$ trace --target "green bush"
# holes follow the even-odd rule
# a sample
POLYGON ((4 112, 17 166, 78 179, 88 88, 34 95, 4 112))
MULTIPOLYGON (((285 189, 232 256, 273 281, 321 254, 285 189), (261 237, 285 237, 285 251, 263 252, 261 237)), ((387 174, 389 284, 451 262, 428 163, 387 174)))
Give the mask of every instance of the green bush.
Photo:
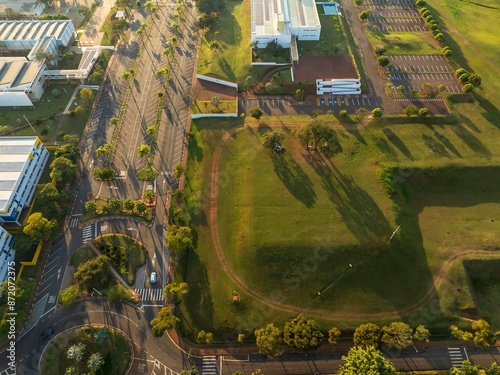
POLYGON ((65 307, 70 305, 79 295, 81 291, 78 285, 74 284, 73 284, 61 292, 59 299, 59 302, 65 307))
POLYGON ((94 169, 94 177, 98 179, 104 180, 108 180, 112 179, 116 177, 116 174, 114 170, 109 167, 105 167, 101 169, 97 168, 94 169))

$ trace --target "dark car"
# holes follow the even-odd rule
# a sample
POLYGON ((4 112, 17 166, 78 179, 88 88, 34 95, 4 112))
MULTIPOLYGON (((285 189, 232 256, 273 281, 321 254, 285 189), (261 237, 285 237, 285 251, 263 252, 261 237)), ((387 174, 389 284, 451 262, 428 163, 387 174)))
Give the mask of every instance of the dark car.
POLYGON ((40 339, 43 340, 47 338, 52 334, 53 334, 54 331, 52 327, 50 327, 40 334, 40 339))

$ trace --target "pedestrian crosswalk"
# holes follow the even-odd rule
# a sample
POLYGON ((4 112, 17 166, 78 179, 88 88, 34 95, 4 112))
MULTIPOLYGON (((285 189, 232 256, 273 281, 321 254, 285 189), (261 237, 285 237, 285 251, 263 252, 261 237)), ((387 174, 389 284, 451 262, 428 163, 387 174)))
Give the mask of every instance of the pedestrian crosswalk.
POLYGON ((135 292, 139 294, 141 298, 142 301, 163 301, 163 289, 159 288, 152 289, 146 288, 142 288, 140 289, 135 289, 135 292))
POLYGON ((202 375, 215 375, 217 371, 216 366, 217 368, 217 360, 216 356, 204 356, 203 358, 202 371, 202 375))
POLYGON ((81 215, 74 215, 70 217, 69 223, 69 227, 77 227, 79 219, 79 216, 81 215))
POLYGON ((90 225, 88 225, 83 228, 83 243, 85 244, 91 240, 92 238, 92 233, 93 231, 92 224, 90 225))
MULTIPOLYGON (((453 367, 460 369, 462 368, 462 364, 466 359, 463 355, 461 348, 451 347, 449 347, 448 350, 451 361, 453 367)), ((465 351, 465 348, 462 349, 465 351)))
POLYGON ((34 327, 38 324, 38 322, 43 314, 44 311, 49 297, 49 294, 47 293, 36 302, 33 306, 28 320, 25 326, 22 331, 22 335, 26 334, 27 333, 34 327))

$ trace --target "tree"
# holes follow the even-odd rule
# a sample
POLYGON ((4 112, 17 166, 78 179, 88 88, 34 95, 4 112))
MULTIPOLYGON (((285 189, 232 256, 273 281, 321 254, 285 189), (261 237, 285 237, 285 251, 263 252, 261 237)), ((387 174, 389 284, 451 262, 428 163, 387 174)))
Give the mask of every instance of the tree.
POLYGON ((59 192, 51 183, 46 183, 48 184, 43 185, 43 187, 38 193, 36 197, 37 200, 42 201, 42 203, 50 203, 52 204, 60 199, 61 196, 59 192))
POLYGON ((152 156, 152 151, 151 146, 145 144, 141 144, 138 148, 138 156, 142 158, 147 157, 148 166, 150 164, 151 154, 152 156))
POLYGON ((75 367, 73 366, 69 366, 71 367, 67 367, 64 374, 67 375, 77 375, 77 372, 75 367))
POLYGON ((152 332, 154 336, 159 337, 163 336, 165 331, 174 328, 178 324, 179 320, 172 312, 169 307, 163 307, 160 311, 157 317, 153 319, 150 323, 152 327, 152 332))
POLYGON ((318 323, 313 319, 302 317, 286 323, 284 329, 284 343, 291 347, 308 352, 309 351, 314 351, 321 345, 323 334, 320 332, 318 323))
POLYGON ((80 289, 77 284, 72 284, 61 292, 59 297, 59 301, 62 305, 66 307, 70 305, 78 296, 81 293, 80 289))
POLYGON ((485 370, 485 375, 500 375, 500 365, 496 364, 498 363, 493 363, 490 367, 490 368, 485 370))
POLYGON ((189 370, 182 370, 179 375, 195 375, 197 374, 197 370, 195 366, 191 366, 193 367, 189 370))
POLYGON ((481 85, 482 79, 478 74, 471 74, 469 78, 469 83, 473 85, 475 87, 477 87, 481 85))
POLYGON ((49 220, 41 215, 43 214, 39 212, 35 212, 28 217, 26 224, 23 228, 23 233, 27 235, 33 242, 42 240, 46 241, 50 239, 54 236, 57 229, 57 222, 55 219, 49 220))
POLYGON ((361 21, 363 21, 367 20, 369 16, 369 12, 367 11, 363 11, 361 12, 360 12, 358 16, 361 21))
POLYGON ((35 59, 36 61, 40 61, 45 59, 49 60, 53 60, 54 58, 54 54, 48 51, 41 49, 40 49, 35 52, 35 59))
POLYGON ((373 117, 377 119, 381 118, 383 116, 383 112, 381 108, 376 108, 371 112, 373 117))
POLYGON ((413 105, 409 105, 403 109, 403 113, 409 117, 411 117, 413 115, 417 114, 417 108, 413 105))
POLYGON ((453 367, 450 371, 450 375, 479 375, 480 373, 479 368, 477 365, 473 365, 468 361, 467 360, 462 363, 462 367, 460 369, 455 367, 453 367))
POLYGON ((265 355, 270 359, 274 359, 281 356, 283 354, 283 350, 282 346, 283 342, 282 334, 281 330, 277 327, 271 323, 264 327, 254 331, 256 339, 256 343, 259 349, 259 353, 265 355))
POLYGON ((110 124, 113 126, 117 126, 119 121, 118 122, 118 118, 114 117, 111 117, 109 120, 110 124))
POLYGON ((212 96, 211 99, 211 103, 218 108, 219 104, 220 104, 220 98, 217 96, 212 96))
POLYGON ((453 325, 450 327, 451 333, 452 335, 458 339, 465 341, 468 341, 473 339, 473 334, 470 332, 459 329, 457 326, 453 325))
POLYGON ((341 335, 341 331, 336 327, 332 327, 328 332, 328 343, 332 345, 336 344, 338 339, 341 335))
POLYGON ((121 210, 122 208, 122 204, 121 200, 115 197, 110 199, 109 202, 110 209, 116 212, 121 210))
POLYGON ((96 373, 99 368, 104 364, 104 361, 100 353, 93 353, 89 358, 87 362, 87 366, 91 373, 96 373))
POLYGON ((347 117, 348 113, 347 110, 340 110, 339 115, 342 119, 343 118, 347 117))
POLYGON ((421 108, 418 112, 419 116, 423 118, 428 117, 429 113, 427 108, 421 108))
POLYGON ((85 351, 86 346, 83 342, 78 344, 72 345, 72 346, 68 348, 67 354, 67 358, 69 359, 73 359, 77 362, 81 362, 83 358, 84 354, 84 349, 85 351))
POLYGON ((377 58, 377 64, 382 67, 387 67, 389 65, 390 61, 388 57, 386 56, 381 56, 377 58))
POLYGON ((113 146, 109 143, 107 143, 97 148, 95 151, 96 156, 106 158, 108 158, 111 154, 113 150, 113 146))
POLYGON ((435 98, 439 93, 438 87, 428 82, 427 82, 425 83, 424 83, 420 86, 422 94, 426 97, 429 98, 435 98))
POLYGON ((107 285, 109 281, 109 274, 108 267, 110 263, 110 259, 105 255, 102 255, 95 258, 92 258, 85 262, 79 265, 75 273, 74 272, 74 277, 78 284, 88 290, 94 287, 99 287, 107 285))
POLYGON ((348 355, 342 357, 343 364, 340 367, 338 374, 341 375, 395 375, 396 371, 394 365, 382 355, 382 353, 373 346, 369 346, 367 347, 353 347, 349 350, 348 355))
POLYGON ((85 203, 84 207, 85 211, 92 214, 97 212, 97 204, 93 201, 89 201, 85 203))
POLYGON ((265 132, 264 132, 261 137, 261 142, 264 146, 272 148, 277 144, 281 144, 281 143, 285 137, 285 133, 278 131, 269 130, 265 132))
POLYGON ((216 40, 212 41, 209 45, 209 48, 211 51, 215 51, 219 49, 220 47, 220 43, 217 41, 216 40))
POLYGON ((84 5, 79 5, 77 8, 78 13, 82 16, 86 16, 91 10, 90 8, 84 5))
POLYGON ((136 209, 140 214, 144 213, 147 209, 147 207, 145 203, 141 201, 138 201, 136 204, 136 209))
POLYGON ((354 345, 359 346, 368 347, 372 346, 378 348, 380 344, 380 338, 381 332, 380 327, 375 324, 371 323, 367 323, 361 325, 357 327, 354 333, 354 345))
POLYGON ((94 341, 99 344, 100 344, 104 343, 107 339, 107 330, 104 328, 99 328, 94 334, 94 341))
POLYGON ((213 339, 213 334, 210 332, 206 332, 203 330, 199 331, 197 337, 198 342, 202 343, 211 344, 213 339))
POLYGON ((71 143, 66 144, 58 147, 54 154, 55 158, 62 157, 64 157, 70 160, 74 163, 78 160, 80 156, 80 152, 79 148, 75 145, 71 143))
POLYGON ((430 338, 430 334, 429 330, 422 325, 419 325, 415 330, 414 334, 413 336, 416 341, 427 342, 429 342, 430 338))
POLYGON ((166 236, 166 242, 167 246, 174 254, 178 256, 185 250, 192 247, 192 241, 191 230, 189 227, 183 226, 171 225, 168 229, 166 236))
POLYGON ((131 200, 127 198, 123 202, 123 206, 127 211, 131 212, 133 211, 135 207, 135 203, 131 200))
POLYGON ((257 107, 253 107, 250 111, 250 115, 256 119, 260 119, 262 116, 264 112, 263 111, 260 107, 256 106, 257 107))
POLYGON ((388 326, 384 326, 382 329, 382 334, 381 341, 391 349, 396 349, 400 350, 405 348, 413 344, 413 330, 408 324, 401 322, 393 322, 388 326))
POLYGON ((185 170, 184 169, 183 165, 180 163, 176 165, 174 169, 174 173, 173 174, 176 179, 179 179, 183 174, 185 170))
POLYGON ((329 158, 333 157, 338 152, 342 149, 335 131, 332 127, 317 119, 316 119, 311 122, 300 127, 295 133, 300 143, 309 150, 311 148, 316 150, 325 156, 329 158))
POLYGON ((65 157, 59 157, 54 159, 50 165, 51 170, 50 174, 50 178, 54 179, 58 182, 66 182, 72 179, 76 174, 76 165, 71 162, 71 160, 65 157))
POLYGON ((473 91, 474 90, 474 86, 472 84, 468 83, 466 84, 462 87, 462 92, 465 93, 469 93, 473 91))
POLYGON ((184 295, 185 295, 189 292, 188 284, 184 282, 179 282, 181 283, 171 283, 166 285, 164 289, 164 293, 165 297, 169 298, 170 297, 176 297, 184 295))
POLYGON ((490 329, 490 324, 486 321, 482 319, 472 322, 472 328, 474 335, 474 344, 483 348, 487 348, 495 344, 496 340, 496 336, 492 333, 490 329))
POLYGON ((95 95, 92 89, 86 88, 80 90, 80 96, 86 108, 90 108, 90 107, 94 101, 95 95))
POLYGON ((146 134, 150 137, 151 141, 152 144, 156 144, 157 136, 158 132, 158 128, 156 126, 152 125, 150 126, 148 126, 146 130, 146 134))

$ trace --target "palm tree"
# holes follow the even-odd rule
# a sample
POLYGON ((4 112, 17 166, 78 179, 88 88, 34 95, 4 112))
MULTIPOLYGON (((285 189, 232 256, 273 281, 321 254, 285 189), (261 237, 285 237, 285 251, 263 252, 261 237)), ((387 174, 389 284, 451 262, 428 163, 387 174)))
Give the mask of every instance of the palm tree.
POLYGON ((142 158, 147 156, 147 161, 149 167, 151 163, 150 160, 152 154, 152 150, 150 146, 145 144, 141 144, 138 149, 138 156, 142 158))
POLYGON ((99 368, 103 365, 104 361, 100 353, 93 353, 89 358, 87 365, 92 374, 96 373, 99 368))
POLYGON ((110 121, 109 119, 111 125, 114 126, 118 125, 118 119, 116 117, 112 117, 111 119, 110 117, 110 121))
POLYGON ((67 352, 67 358, 69 359, 73 359, 77 362, 81 362, 83 358, 86 345, 82 343, 80 343, 70 347, 67 352))
POLYGON ((109 157, 110 157, 113 150, 113 146, 109 143, 106 143, 95 150, 95 155, 104 159, 106 164, 109 165, 110 163, 111 162, 109 157))

